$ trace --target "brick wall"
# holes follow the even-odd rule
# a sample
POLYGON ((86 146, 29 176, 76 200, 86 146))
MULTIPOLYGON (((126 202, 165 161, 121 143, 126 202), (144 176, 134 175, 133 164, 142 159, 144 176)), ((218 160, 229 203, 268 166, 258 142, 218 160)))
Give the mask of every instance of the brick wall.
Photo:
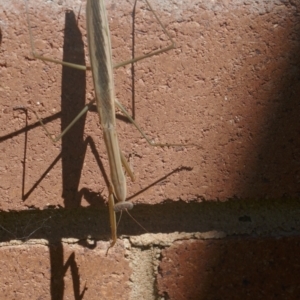
MULTIPOLYGON (((118 230, 119 240, 105 257, 110 237, 109 219, 107 205, 109 169, 99 118, 94 108, 55 146, 47 137, 31 111, 13 110, 13 107, 22 105, 34 110, 42 117, 51 133, 58 134, 93 96, 92 74, 32 59, 24 2, 0 0, 0 27, 2 36, 0 40, 0 100, 0 195, 0 281, 1 299, 276 299, 298 299, 299 295, 299 200, 300 153, 299 92, 300 4, 296 1, 151 1, 153 6, 175 41, 177 48, 115 71, 116 95, 151 139, 158 142, 193 144, 197 146, 150 147, 129 122, 118 112, 118 134, 121 147, 136 175, 136 182, 128 182, 128 199, 135 204, 132 215, 149 233, 144 232, 127 214, 123 214, 118 230)), ((85 25, 85 4, 78 0, 48 1, 29 1, 31 24, 37 51, 43 55, 76 63, 89 65, 85 25)), ((111 32, 114 63, 132 57, 132 47, 136 56, 166 45, 166 38, 150 12, 142 1, 138 1, 133 27, 133 1, 113 1, 106 1, 111 32), (133 48, 132 31, 135 36, 133 48)))

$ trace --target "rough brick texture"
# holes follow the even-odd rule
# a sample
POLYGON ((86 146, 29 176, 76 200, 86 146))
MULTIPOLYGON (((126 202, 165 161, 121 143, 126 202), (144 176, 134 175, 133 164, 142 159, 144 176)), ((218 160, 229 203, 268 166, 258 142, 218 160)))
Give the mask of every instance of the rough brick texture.
POLYGON ((286 299, 298 299, 300 294, 299 279, 299 270, 300 266, 298 255, 300 244, 299 237, 293 238, 250 238, 239 238, 215 241, 202 241, 178 242, 163 252, 158 279, 159 294, 166 295, 166 299, 176 299, 180 300, 191 299, 286 299))
MULTIPOLYGON (((104 256, 110 235, 107 205, 109 168, 99 121, 95 107, 56 145, 52 144, 30 110, 26 113, 12 108, 22 105, 36 111, 43 119, 51 133, 58 134, 94 95, 91 74, 32 59, 24 3, 20 0, 0 0, 0 221, 1 293, 7 299, 34 298, 39 299, 80 298, 86 284, 85 299, 156 299, 163 296, 167 299, 181 299, 188 294, 191 299, 218 299, 224 293, 228 299, 267 299, 267 295, 281 299, 297 299, 298 292, 296 275, 299 228, 300 156, 299 59, 300 37, 299 18, 300 1, 275 0, 193 1, 152 0, 152 4, 176 43, 175 49, 115 71, 116 95, 151 139, 161 142, 199 145, 161 148, 150 147, 130 123, 118 112, 118 134, 121 147, 136 175, 136 182, 128 182, 128 199, 137 204, 132 214, 153 236, 138 236, 144 231, 125 214, 122 218, 118 232, 131 238, 119 241, 108 257, 104 256), (199 285, 187 285, 195 279, 199 285), (171 261, 179 265, 174 270, 171 261)), ((87 47, 84 0, 32 1, 28 5, 36 50, 43 55, 89 66, 87 47)), ((166 45, 167 39, 143 2, 139 0, 133 20, 133 1, 106 0, 115 63, 127 60, 133 53, 137 56, 166 45)))

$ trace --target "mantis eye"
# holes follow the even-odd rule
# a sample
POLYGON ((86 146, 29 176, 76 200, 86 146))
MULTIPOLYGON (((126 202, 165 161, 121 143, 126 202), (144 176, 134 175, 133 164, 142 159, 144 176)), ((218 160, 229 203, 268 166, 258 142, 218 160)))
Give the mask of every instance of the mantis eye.
POLYGON ((120 212, 124 210, 131 210, 133 207, 134 206, 132 202, 126 201, 128 202, 123 201, 125 202, 120 202, 114 205, 114 211, 116 212, 120 212))

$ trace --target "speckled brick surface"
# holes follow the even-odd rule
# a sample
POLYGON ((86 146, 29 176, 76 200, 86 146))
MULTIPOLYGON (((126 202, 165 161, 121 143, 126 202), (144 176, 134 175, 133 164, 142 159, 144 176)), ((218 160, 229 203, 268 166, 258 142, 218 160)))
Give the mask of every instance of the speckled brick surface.
POLYGON ((287 237, 285 238, 237 238, 214 241, 184 241, 176 243, 162 253, 162 261, 159 267, 158 284, 159 294, 170 300, 197 299, 268 299, 299 299, 300 295, 300 260, 299 256, 300 246, 300 237, 287 237))
POLYGON ((128 299, 130 290, 128 284, 131 271, 128 264, 124 257, 124 251, 121 247, 117 247, 118 252, 112 251, 108 257, 105 257, 106 247, 105 245, 93 247, 93 249, 76 245, 62 243, 49 246, 36 244, 0 247, 0 258, 1 262, 0 269, 1 278, 0 283, 0 287, 1 299, 11 300, 14 299, 128 299))
MULTIPOLYGON (((133 101, 136 120, 149 136, 161 142, 178 143, 198 143, 199 147, 150 148, 130 124, 118 120, 118 130, 121 147, 127 157, 131 156, 131 161, 137 180, 133 184, 128 179, 128 194, 135 203, 153 204, 162 202, 166 199, 192 201, 252 197, 258 198, 299 197, 299 163, 300 159, 299 128, 299 73, 298 2, 260 1, 255 3, 191 1, 181 4, 165 1, 153 4, 176 43, 176 49, 137 63, 132 76, 130 65, 115 71, 116 97, 131 111, 133 101)), ((33 114, 29 112, 26 128, 26 115, 20 111, 12 111, 13 106, 24 105, 37 111, 46 121, 49 130, 54 133, 61 132, 60 119, 63 128, 94 94, 90 74, 30 59, 30 47, 23 1, 3 1, 3 9, 0 13, 2 34, 0 69, 1 73, 1 180, 0 189, 2 197, 0 210, 51 206, 76 207, 102 204, 108 196, 101 163, 109 176, 106 154, 97 114, 89 113, 61 142, 54 146, 37 123, 33 114)), ((82 1, 57 2, 30 2, 30 14, 37 51, 49 56, 89 64, 86 47, 85 14, 82 8, 77 25, 76 17, 82 1)), ((112 36, 114 62, 122 61, 131 56, 132 5, 125 2, 121 5, 108 1, 107 6, 112 36)), ((136 13, 136 55, 164 45, 164 36, 141 2, 136 13)))
MULTIPOLYGON (((67 272, 64 279, 59 275, 59 290, 64 290, 63 284, 77 297, 83 292, 84 280, 91 286, 97 281, 110 283, 95 287, 95 295, 86 294, 90 300, 98 293, 112 300, 111 291, 119 294, 125 299, 158 299, 155 283, 161 248, 166 248, 160 268, 159 293, 171 295, 176 282, 181 293, 216 299, 224 294, 237 299, 251 295, 265 300, 270 295, 278 298, 297 295, 296 280, 297 262, 297 256, 287 256, 298 248, 300 179, 300 127, 299 116, 300 70, 299 1, 275 0, 194 1, 152 0, 152 5, 176 42, 177 48, 165 53, 115 71, 116 98, 134 115, 137 122, 151 138, 158 142, 198 144, 190 147, 151 148, 134 128, 118 113, 118 132, 121 148, 136 174, 136 182, 128 182, 128 200, 137 204, 132 214, 150 233, 158 235, 150 242, 130 242, 125 255, 124 246, 116 255, 115 266, 110 258, 105 258, 95 249, 79 246, 88 239, 104 242, 107 247, 110 234, 107 210, 108 161, 98 117, 94 108, 56 145, 51 144, 32 112, 13 111, 13 107, 23 105, 38 112, 52 133, 58 134, 94 95, 91 74, 32 59, 24 3, 19 0, 0 0, 0 248, 8 272, 2 271, 1 276, 12 274, 0 281, 10 297, 20 289, 23 294, 27 280, 18 270, 18 264, 31 275, 43 269, 44 279, 28 275, 31 286, 41 281, 45 284, 32 298, 54 293, 48 280, 56 274, 53 268, 47 273, 51 264, 57 264, 61 269, 73 252, 78 265, 79 283, 67 272), (75 250, 63 247, 64 255, 48 258, 52 245, 63 244, 65 239, 73 239, 75 250), (34 245, 15 246, 15 240, 44 240, 50 247, 34 245), (174 253, 178 246, 172 242, 191 237, 209 240, 182 242, 185 248, 176 257, 174 253), (93 264, 95 279, 88 276, 84 265, 93 264), (176 269, 166 261, 175 257, 181 265, 176 269), (200 276, 194 290, 186 284, 200 276), (83 263, 82 251, 89 255, 89 262, 83 263), (196 268, 189 261, 190 257, 201 266, 196 268), (245 238, 230 240, 236 234, 245 238), (204 253, 205 258, 194 253, 204 253), (288 244, 290 252, 284 252, 288 244), (283 238, 288 234, 296 237, 283 238), (222 237, 222 241, 211 240, 222 237), (116 289, 115 282, 121 282, 116 289)), ((82 0, 32 1, 28 3, 36 50, 47 56, 88 65, 85 9, 82 0)), ((114 63, 124 61, 132 55, 133 1, 107 0, 106 4, 111 32, 114 63)), ((139 0, 134 20, 134 56, 165 46, 166 38, 143 2, 139 0)), ((123 216, 118 233, 139 238, 143 230, 127 216, 123 216)))

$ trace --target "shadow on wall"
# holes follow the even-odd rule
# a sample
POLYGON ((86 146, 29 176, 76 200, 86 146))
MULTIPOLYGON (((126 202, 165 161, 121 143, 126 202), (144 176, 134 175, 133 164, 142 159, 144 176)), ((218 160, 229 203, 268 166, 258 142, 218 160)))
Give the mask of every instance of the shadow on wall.
MULTIPOLYGON (((187 299, 223 299, 227 293, 229 299, 238 299, 247 293, 252 295, 263 295, 262 298, 289 293, 298 292, 293 281, 280 275, 289 273, 296 281, 298 272, 297 254, 300 249, 297 241, 287 237, 277 239, 265 238, 271 234, 277 236, 283 236, 287 233, 300 234, 293 226, 298 217, 299 205, 298 200, 291 200, 287 197, 299 197, 300 190, 299 179, 300 146, 299 142, 300 124, 299 119, 300 111, 299 96, 300 92, 299 75, 300 60, 299 56, 300 34, 293 28, 286 28, 290 49, 281 57, 272 57, 271 71, 265 71, 271 76, 250 94, 256 106, 263 105, 265 114, 260 123, 260 134, 256 139, 255 152, 249 153, 254 163, 248 164, 241 177, 245 176, 246 180, 238 188, 247 199, 261 194, 258 201, 233 199, 226 202, 212 202, 192 203, 174 202, 157 205, 140 205, 131 213, 150 233, 195 232, 221 231, 230 236, 246 234, 251 237, 242 241, 233 239, 221 241, 194 241, 187 250, 185 245, 174 244, 178 255, 173 260, 179 263, 169 276, 170 266, 163 260, 161 265, 159 289, 166 297, 172 295, 166 278, 181 278, 178 284, 187 299), (284 265, 287 273, 282 273, 284 265), (273 68, 277 71, 270 75, 273 68), (261 240, 253 237, 262 236, 261 240), (275 201, 267 198, 280 199, 275 201), (190 256, 185 258, 187 252, 190 256)), ((55 159, 54 164, 62 157, 63 177, 63 195, 66 209, 0 213, 1 221, 0 241, 5 242, 14 239, 47 239, 54 247, 50 246, 51 276, 57 280, 51 282, 51 299, 63 299, 64 274, 70 266, 76 299, 82 299, 85 290, 79 291, 80 282, 74 254, 70 256, 64 266, 63 261, 63 247, 61 243, 62 238, 70 238, 85 239, 88 235, 98 239, 109 239, 109 222, 107 210, 98 194, 91 194, 88 190, 78 191, 80 177, 87 144, 91 145, 100 169, 102 164, 90 138, 84 141, 83 134, 85 121, 83 117, 63 139, 61 155, 55 159), (79 207, 82 195, 92 206, 87 208, 79 207)), ((86 81, 85 72, 63 68, 62 85, 62 130, 84 106, 86 81)), ((81 34, 77 27, 74 13, 69 11, 66 15, 64 54, 64 60, 84 65, 85 54, 81 34)), ((125 213, 118 230, 119 234, 136 235, 144 233, 125 213)), ((292 22, 296 25, 300 21, 296 19, 292 22)), ((169 256, 166 249, 164 255, 169 256)))
MULTIPOLYGON (((300 173, 299 169, 300 163, 300 124, 299 120, 300 110, 300 31, 296 25, 299 21, 299 16, 291 15, 283 19, 276 14, 272 16, 279 24, 279 30, 272 33, 271 29, 266 31, 260 28, 267 23, 271 26, 271 22, 267 21, 268 13, 260 21, 256 33, 259 37, 257 45, 252 46, 257 53, 255 63, 250 66, 244 66, 248 71, 250 67, 254 70, 248 82, 245 82, 246 91, 241 103, 246 103, 249 114, 243 135, 248 135, 249 144, 244 140, 246 147, 244 160, 241 164, 241 172, 237 180, 239 184, 236 188, 236 193, 242 198, 274 199, 300 196, 300 173), (260 52, 260 49, 265 49, 265 52, 260 52)), ((242 70, 240 74, 244 74, 246 70, 242 70)))
POLYGON ((290 299, 298 299, 300 291, 298 275, 300 270, 299 255, 300 246, 298 237, 286 237, 284 238, 267 238, 261 239, 253 238, 197 241, 189 243, 176 243, 170 248, 163 251, 158 278, 158 293, 168 299, 290 299))
MULTIPOLYGON (((240 199, 230 200, 225 203, 207 204, 211 208, 206 211, 213 215, 210 230, 224 230, 233 237, 222 240, 192 241, 191 243, 175 243, 171 248, 163 250, 158 282, 159 294, 169 299, 298 299, 300 293, 298 275, 300 270, 299 263, 299 244, 300 148, 300 45, 299 14, 290 13, 287 17, 276 16, 278 22, 280 35, 268 36, 264 35, 267 54, 258 53, 261 57, 259 62, 251 67, 258 72, 252 82, 243 82, 248 89, 242 100, 255 107, 249 127, 253 126, 257 132, 257 136, 249 135, 253 145, 245 150, 246 155, 244 163, 236 189, 240 199), (232 205, 234 213, 245 211, 238 218, 227 210, 232 205), (230 230, 227 225, 234 220, 240 220, 234 224, 235 232, 230 230), (221 208, 225 210, 224 215, 219 213, 221 208), (222 226, 218 225, 221 220, 222 226)), ((266 14, 260 24, 273 17, 266 14)), ((263 31, 263 27, 258 25, 257 30, 263 31)), ((275 25, 269 21, 268 25, 275 25)))

